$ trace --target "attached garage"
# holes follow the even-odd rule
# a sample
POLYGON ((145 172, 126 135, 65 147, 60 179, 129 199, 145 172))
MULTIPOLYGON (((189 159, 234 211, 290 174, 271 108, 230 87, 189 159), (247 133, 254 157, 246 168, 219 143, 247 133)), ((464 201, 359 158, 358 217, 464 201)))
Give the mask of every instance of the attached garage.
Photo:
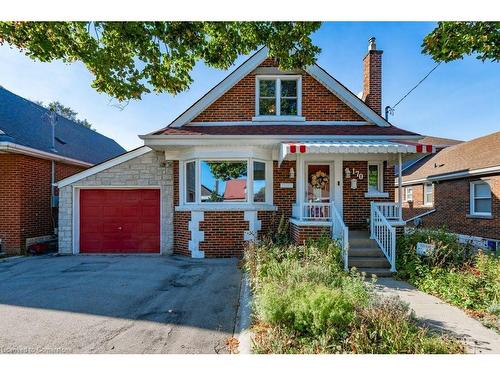
POLYGON ((160 189, 81 189, 79 195, 80 216, 79 221, 79 245, 80 253, 160 253, 160 189))
POLYGON ((127 254, 137 253, 160 254, 171 254, 173 249, 173 163, 165 160, 164 153, 154 151, 147 147, 141 147, 60 181, 57 185, 59 189, 59 254, 106 254, 110 253, 127 254))

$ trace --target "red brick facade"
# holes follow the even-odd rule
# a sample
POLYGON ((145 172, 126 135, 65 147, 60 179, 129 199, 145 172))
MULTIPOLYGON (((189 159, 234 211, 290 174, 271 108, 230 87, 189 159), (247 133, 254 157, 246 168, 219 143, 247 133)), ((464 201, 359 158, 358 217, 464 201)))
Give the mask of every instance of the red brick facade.
MULTIPOLYGON (((407 220, 416 216, 435 209, 433 205, 424 205, 424 184, 411 185, 413 192, 412 191, 413 199, 411 202, 406 202, 404 201, 406 185, 402 189, 402 194, 403 198, 402 207, 402 215, 404 220, 407 220)), ((398 189, 396 186, 395 192, 395 196, 396 202, 398 199, 398 189)))
POLYGON ((363 99, 367 105, 380 115, 382 107, 382 51, 370 50, 363 60, 364 69, 363 82, 363 99))
POLYGON ((394 202, 394 168, 385 162, 383 167, 384 173, 383 179, 384 185, 384 191, 389 193, 389 198, 368 198, 364 196, 368 189, 368 161, 344 161, 343 166, 343 172, 347 167, 352 171, 353 168, 363 174, 363 179, 357 179, 357 189, 351 189, 351 179, 344 178, 343 183, 343 203, 344 223, 351 229, 368 229, 368 220, 370 216, 370 202, 375 201, 377 202, 382 201, 394 202))
POLYGON ((298 244, 302 244, 308 239, 315 239, 319 238, 324 235, 328 236, 330 232, 331 228, 328 226, 315 226, 309 225, 299 226, 291 222, 290 227, 290 234, 291 238, 294 242, 298 244))
MULTIPOLYGON (((2 241, 2 251, 11 254, 24 254, 26 241, 29 238, 54 234, 54 228, 57 222, 57 210, 51 209, 51 161, 19 154, 0 154, 0 237, 2 241)), ((56 162, 56 181, 83 170, 85 168, 56 162)))
MULTIPOLYGON (((439 228, 443 227, 452 232, 460 234, 482 237, 496 239, 500 239, 500 175, 493 175, 491 176, 441 181, 434 184, 434 206, 435 212, 423 217, 421 226, 426 227, 439 228), (492 206, 492 218, 478 218, 470 216, 470 182, 480 179, 485 179, 489 180, 491 188, 492 206)), ((413 192, 415 203, 420 203, 420 197, 418 191, 422 192, 422 185, 415 185, 413 192)))
MULTIPOLYGON (((250 121, 256 115, 255 110, 255 73, 250 73, 235 85, 194 119, 193 122, 250 121)), ((309 121, 362 121, 365 120, 333 94, 324 86, 304 71, 302 74, 302 115, 309 121)), ((266 59, 259 67, 267 67, 275 65, 271 59, 266 59)))

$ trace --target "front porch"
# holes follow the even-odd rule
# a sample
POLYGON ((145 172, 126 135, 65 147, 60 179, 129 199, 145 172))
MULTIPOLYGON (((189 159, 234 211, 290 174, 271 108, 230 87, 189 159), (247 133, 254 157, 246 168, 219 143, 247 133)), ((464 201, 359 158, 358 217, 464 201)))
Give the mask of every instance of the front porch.
POLYGON ((387 275, 395 270, 396 228, 404 225, 400 201, 395 202, 394 177, 395 165, 401 169, 402 155, 416 152, 415 146, 393 142, 357 141, 359 142, 323 142, 299 144, 283 144, 279 160, 295 160, 296 171, 290 171, 291 175, 296 174, 296 199, 293 204, 290 222, 292 238, 298 242, 326 234, 340 241, 343 249, 346 270, 354 266, 371 273, 387 275))

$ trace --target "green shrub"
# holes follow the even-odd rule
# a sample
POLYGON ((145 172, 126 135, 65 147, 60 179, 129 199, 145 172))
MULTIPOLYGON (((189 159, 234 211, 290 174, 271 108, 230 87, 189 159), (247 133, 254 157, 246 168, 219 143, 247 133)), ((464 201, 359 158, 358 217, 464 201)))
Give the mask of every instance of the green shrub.
POLYGON ((458 353, 463 352, 462 346, 454 340, 431 334, 425 329, 418 326, 415 321, 414 317, 409 314, 408 307, 395 299, 385 299, 376 301, 372 306, 359 309, 356 320, 352 327, 352 331, 347 341, 353 353, 369 353, 373 354, 382 353, 387 354, 396 353, 420 354, 425 353, 458 353))
MULTIPOLYGON (((500 259, 494 255, 475 252, 472 246, 460 243, 455 235, 447 233, 443 230, 417 230, 398 239, 398 252, 397 257, 398 277, 407 280, 421 290, 428 293, 433 294, 452 304, 472 312, 479 317, 489 315, 498 315, 500 299, 500 259), (435 250, 431 256, 420 256, 416 254, 416 246, 417 242, 431 243, 435 244, 435 250)), ((492 319, 487 317, 488 325, 491 326, 492 319)))
POLYGON ((366 282, 363 275, 354 270, 349 273, 344 272, 341 250, 337 244, 327 237, 318 240, 308 241, 305 245, 277 244, 271 241, 262 241, 257 244, 250 244, 245 255, 245 268, 250 276, 254 295, 254 310, 257 321, 254 327, 256 334, 254 350, 259 353, 347 353, 355 352, 374 353, 418 353, 461 352, 463 347, 454 341, 429 334, 425 329, 418 327, 408 314, 407 309, 399 303, 384 304, 378 301, 373 292, 372 283, 366 282))

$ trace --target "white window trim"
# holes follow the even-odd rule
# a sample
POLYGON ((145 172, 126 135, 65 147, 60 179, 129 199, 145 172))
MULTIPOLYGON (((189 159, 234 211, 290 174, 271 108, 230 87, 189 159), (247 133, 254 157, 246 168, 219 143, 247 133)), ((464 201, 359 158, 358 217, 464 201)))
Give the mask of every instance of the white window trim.
POLYGON ((180 162, 179 175, 179 206, 194 207, 214 207, 218 206, 223 207, 248 207, 269 205, 273 205, 273 170, 272 172, 273 165, 272 161, 259 158, 237 157, 225 157, 221 158, 207 157, 200 157, 198 158, 191 158, 180 162), (245 161, 247 164, 247 193, 246 201, 230 202, 201 202, 201 161, 245 161), (266 190, 265 192, 266 202, 253 202, 253 161, 265 162, 266 174, 266 190), (187 202, 185 194, 186 184, 186 164, 195 161, 195 172, 196 170, 195 181, 196 197, 195 202, 187 202))
POLYGON ((383 165, 383 161, 369 161, 368 164, 366 177, 368 186, 367 187, 368 191, 365 193, 365 197, 370 198, 376 198, 383 197, 381 198, 389 197, 389 193, 384 191, 384 178, 383 174, 384 172, 383 165), (373 165, 377 166, 378 172, 377 191, 370 191, 369 180, 369 168, 373 165))
POLYGON ((255 79, 255 117, 252 118, 252 121, 305 121, 305 119, 302 115, 302 75, 257 75, 255 79), (280 115, 281 105, 281 80, 297 80, 297 115, 280 115), (260 115, 260 110, 259 106, 260 98, 260 80, 276 80, 275 96, 276 115, 260 115))
POLYGON ((406 186, 404 190, 404 202, 413 202, 413 186, 406 186), (409 196, 408 192, 411 191, 411 197, 409 200, 408 196, 409 196))
POLYGON ((434 204, 434 184, 430 183, 424 183, 423 186, 423 202, 425 206, 433 206, 434 204), (428 195, 426 189, 429 186, 431 186, 431 199, 429 202, 427 197, 428 195))
POLYGON ((486 217, 491 218, 492 216, 492 206, 490 212, 476 212, 475 209, 475 199, 488 199, 491 201, 491 205, 493 204, 491 190, 491 184, 489 180, 478 180, 474 181, 470 181, 470 205, 469 216, 478 217, 486 217), (489 186, 490 190, 489 198, 487 197, 475 197, 475 187, 476 185, 485 184, 485 183, 489 186))

